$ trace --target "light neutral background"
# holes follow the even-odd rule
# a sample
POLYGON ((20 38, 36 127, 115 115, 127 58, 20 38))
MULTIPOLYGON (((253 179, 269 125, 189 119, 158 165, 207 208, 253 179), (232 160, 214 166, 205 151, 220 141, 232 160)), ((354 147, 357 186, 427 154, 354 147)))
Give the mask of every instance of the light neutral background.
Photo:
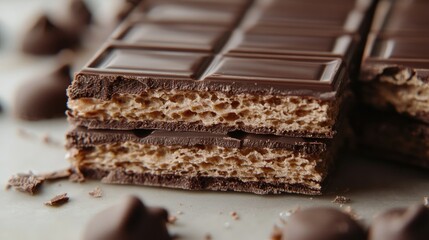
MULTIPOLYGON (((390 207, 405 206, 422 201, 423 197, 429 195, 429 172, 394 164, 356 157, 349 154, 329 180, 326 196, 314 197, 292 195, 268 196, 234 193, 195 192, 145 187, 104 185, 94 181, 78 184, 62 181, 50 184, 45 184, 38 195, 32 196, 12 190, 6 191, 0 190, 0 239, 80 239, 87 221, 96 213, 105 208, 121 201, 125 196, 133 194, 142 198, 147 205, 156 206, 164 206, 179 219, 174 226, 170 226, 170 232, 179 234, 184 239, 204 239, 205 234, 210 234, 213 239, 269 239, 272 228, 286 212, 298 207, 323 206, 340 207, 331 202, 336 195, 345 195, 353 201, 342 208, 350 206, 366 225, 375 214, 390 207), (67 192, 70 197, 70 202, 59 208, 46 207, 43 203, 55 195, 67 192), (101 186, 105 196, 99 199, 91 198, 87 193, 97 186, 101 186), (230 211, 237 211, 240 220, 233 220, 230 211)), ((29 123, 15 120, 12 113, 14 93, 19 85, 26 81, 36 80, 33 76, 43 75, 55 68, 56 58, 41 58, 25 56, 18 51, 22 34, 38 14, 47 11, 54 15, 58 14, 64 1, 52 0, 0 0, 0 98, 5 110, 0 116, 0 185, 5 184, 11 175, 31 170, 36 173, 41 173, 66 168, 68 164, 64 157, 66 152, 62 147, 45 144, 42 140, 45 134, 62 143, 68 126, 65 119, 29 123), (19 136, 18 131, 30 133, 28 137, 19 136)), ((77 54, 78 60, 77 68, 84 63, 114 26, 114 13, 118 8, 120 0, 90 1, 97 14, 97 25, 88 37, 85 49, 77 54)))

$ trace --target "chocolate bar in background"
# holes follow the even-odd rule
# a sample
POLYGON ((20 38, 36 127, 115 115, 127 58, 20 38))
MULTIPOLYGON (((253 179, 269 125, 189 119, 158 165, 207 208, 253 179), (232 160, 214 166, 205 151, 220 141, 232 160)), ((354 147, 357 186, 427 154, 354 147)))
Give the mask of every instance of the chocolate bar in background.
POLYGON ((405 1, 381 1, 377 9, 374 22, 363 59, 360 81, 357 82, 357 94, 362 103, 367 106, 355 120, 360 122, 358 131, 361 135, 360 142, 366 149, 370 148, 373 153, 380 151, 377 155, 384 158, 393 159, 424 167, 429 167, 428 149, 429 109, 429 44, 429 31, 427 27, 429 23, 426 11, 429 7, 429 1, 405 1))
POLYGON ((392 160, 398 162, 429 169, 429 125, 405 116, 390 112, 384 112, 372 109, 369 107, 363 107, 353 114, 352 125, 356 131, 356 135, 359 141, 360 152, 366 155, 386 160, 392 160))
POLYGON ((314 195, 321 194, 323 182, 340 149, 345 143, 344 117, 350 95, 349 80, 358 58, 373 5, 372 1, 341 1, 329 0, 327 5, 318 1, 202 0, 151 0, 141 2, 128 16, 89 63, 77 74, 68 90, 69 120, 75 127, 67 136, 70 162, 86 176, 113 183, 150 185, 198 190, 242 191, 262 194, 287 192, 314 195))
POLYGON ((252 5, 246 0, 234 1, 144 1, 123 23, 91 62, 77 74, 69 90, 69 118, 72 123, 93 129, 102 128, 126 130, 142 128, 188 131, 205 131, 223 133, 239 130, 254 133, 284 135, 304 137, 333 137, 344 90, 347 84, 347 68, 351 63, 366 11, 363 4, 350 4, 339 5, 333 10, 323 4, 297 1, 254 1, 252 5), (279 8, 290 14, 275 14, 279 8), (323 13, 320 8, 329 10, 329 14, 323 13))
POLYGON ((209 190, 249 192, 259 194, 297 193, 311 195, 321 195, 322 183, 328 173, 329 168, 344 140, 338 136, 334 139, 310 139, 239 133, 221 134, 194 132, 176 132, 157 130, 114 131, 110 130, 90 130, 83 128, 77 128, 67 134, 67 144, 70 149, 70 159, 87 177, 99 179, 107 183, 131 184, 170 187, 192 190, 209 190))

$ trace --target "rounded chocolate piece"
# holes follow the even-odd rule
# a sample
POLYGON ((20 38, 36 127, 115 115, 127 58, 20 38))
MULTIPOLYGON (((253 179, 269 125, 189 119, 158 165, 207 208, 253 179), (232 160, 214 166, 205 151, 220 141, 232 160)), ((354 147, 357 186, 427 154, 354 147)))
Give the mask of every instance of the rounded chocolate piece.
POLYGON ((429 240, 429 208, 422 205, 416 205, 407 209, 405 208, 393 209, 382 214, 375 218, 370 228, 369 235, 369 240, 429 240))
POLYGON ((56 25, 45 15, 40 17, 32 28, 25 34, 22 47, 23 51, 30 54, 39 55, 51 55, 59 53, 62 49, 72 48, 77 45, 78 41, 77 37, 65 30, 61 28, 56 25))
POLYGON ((339 210, 332 208, 325 208, 319 207, 317 208, 311 208, 299 211, 293 214, 283 229, 282 238, 284 240, 362 240, 366 239, 366 234, 363 228, 349 215, 339 210))
POLYGON ((70 72, 70 65, 63 65, 49 75, 37 78, 30 82, 27 82, 20 86, 16 93, 15 100, 15 115, 20 119, 33 121, 57 117, 64 117, 67 109, 67 99, 66 90, 71 81, 70 72))
POLYGON ((84 240, 137 240, 146 239, 169 240, 171 239, 166 226, 168 213, 165 209, 155 208, 146 208, 142 202, 137 197, 131 196, 126 199, 123 203, 105 210, 96 215, 89 223, 84 234, 84 240))
POLYGON ((68 18, 65 20, 65 24, 67 29, 70 33, 71 34, 81 34, 91 23, 93 19, 92 14, 90 10, 83 0, 71 0, 69 4, 68 14, 68 18))

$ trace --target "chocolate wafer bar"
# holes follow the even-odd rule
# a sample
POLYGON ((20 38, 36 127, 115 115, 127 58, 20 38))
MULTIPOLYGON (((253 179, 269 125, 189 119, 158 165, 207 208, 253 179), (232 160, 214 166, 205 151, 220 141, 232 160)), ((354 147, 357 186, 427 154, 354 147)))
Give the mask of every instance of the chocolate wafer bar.
POLYGON ((349 97, 348 80, 356 61, 361 43, 361 34, 366 31, 371 2, 347 0, 333 6, 314 1, 178 0, 142 1, 110 37, 91 61, 77 74, 68 90, 69 104, 68 118, 75 128, 67 136, 70 162, 86 176, 112 183, 149 185, 198 190, 242 191, 263 194, 288 192, 314 195, 322 193, 322 184, 339 150, 344 143, 343 116, 349 97))
POLYGON ((358 34, 363 25, 364 7, 353 4, 337 5, 331 14, 321 13, 320 8, 329 9, 325 5, 318 3, 271 1, 216 1, 184 1, 145 1, 128 17, 89 64, 77 74, 69 90, 69 118, 72 123, 92 129, 112 129, 125 130, 150 128, 177 131, 204 131, 222 133, 239 130, 259 134, 269 134, 305 137, 333 137, 348 78, 347 69, 353 58, 358 34), (275 15, 279 8, 289 14, 275 15), (313 16, 305 21, 304 16, 313 16), (314 22, 321 22, 315 28, 314 22))
POLYGON ((361 138, 360 142, 366 149, 370 148, 373 153, 379 156, 420 166, 428 167, 429 163, 427 154, 429 147, 427 143, 429 124, 429 48, 427 44, 429 37, 429 32, 426 27, 429 22, 425 11, 429 6, 429 1, 383 1, 379 4, 372 29, 365 52, 360 80, 358 84, 358 96, 365 105, 369 106, 364 110, 360 110, 361 114, 357 119, 361 138))
POLYGON ((321 194, 322 182, 326 177, 330 166, 342 142, 337 136, 335 142, 331 139, 311 139, 240 133, 221 134, 194 132, 175 132, 159 130, 136 130, 132 131, 108 130, 89 130, 80 126, 67 134, 67 144, 70 149, 70 159, 73 165, 79 168, 87 177, 99 179, 107 183, 134 184, 180 188, 194 190, 209 190, 250 192, 258 194, 281 193, 287 192, 314 195, 321 194))

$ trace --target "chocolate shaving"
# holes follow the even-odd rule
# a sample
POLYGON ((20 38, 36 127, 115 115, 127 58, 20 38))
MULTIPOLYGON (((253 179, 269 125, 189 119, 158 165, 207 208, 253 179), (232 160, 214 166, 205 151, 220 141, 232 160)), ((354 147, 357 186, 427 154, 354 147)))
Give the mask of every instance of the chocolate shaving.
POLYGON ((336 196, 334 200, 333 199, 332 203, 342 204, 346 204, 351 202, 351 199, 344 196, 336 196))
POLYGON ((67 178, 71 176, 73 172, 72 171, 69 167, 68 169, 54 171, 49 173, 43 174, 36 175, 48 181, 53 181, 67 178))
POLYGON ((89 195, 95 198, 101 198, 103 195, 103 193, 100 187, 98 185, 97 187, 93 189, 93 190, 89 192, 89 195))
POLYGON ((50 200, 46 202, 45 201, 45 205, 50 206, 60 206, 68 202, 69 198, 67 195, 67 193, 63 193, 65 194, 61 194, 54 197, 50 200))
POLYGON ((13 187, 17 190, 23 192, 31 194, 29 195, 34 195, 37 191, 45 179, 39 176, 35 175, 31 172, 27 173, 29 174, 22 174, 20 173, 16 175, 11 177, 8 181, 8 184, 6 185, 6 189, 11 189, 9 188, 13 187))

